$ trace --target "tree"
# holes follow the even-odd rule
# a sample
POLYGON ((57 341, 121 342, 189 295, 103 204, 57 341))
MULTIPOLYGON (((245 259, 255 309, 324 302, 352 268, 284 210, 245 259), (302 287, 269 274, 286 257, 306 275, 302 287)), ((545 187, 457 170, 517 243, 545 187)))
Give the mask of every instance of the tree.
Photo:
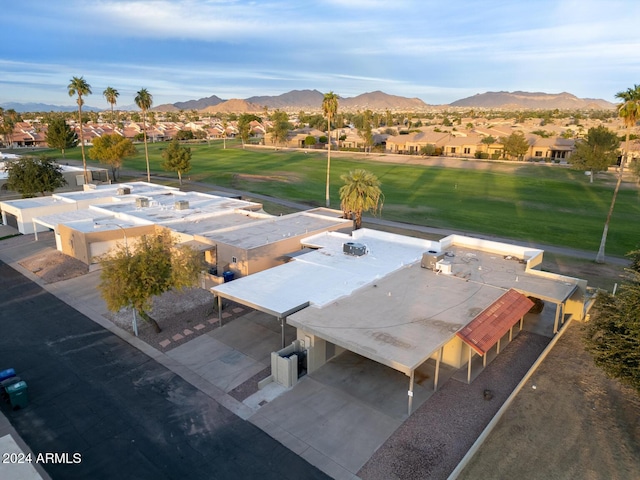
POLYGON ((516 158, 520 161, 522 161, 524 156, 528 151, 530 146, 526 138, 522 132, 515 132, 507 137, 502 137, 499 142, 503 144, 505 154, 516 158))
POLYGON ((316 142, 316 138, 314 136, 310 135, 309 135, 305 137, 304 144, 305 146, 310 148, 311 147, 315 146, 316 142))
POLYGON ((338 96, 332 90, 323 96, 322 108, 323 114, 327 119, 328 139, 327 168, 326 179, 326 190, 325 199, 327 208, 330 207, 330 173, 331 151, 331 119, 337 114, 338 108, 338 96))
POLYGON ((103 95, 111 107, 111 117, 114 129, 115 129, 116 123, 114 112, 114 106, 117 102, 117 98, 119 97, 119 92, 115 89, 111 87, 107 87, 103 92, 103 95))
POLYGON ((194 286, 203 267, 199 253, 192 248, 186 246, 176 247, 176 241, 167 230, 155 235, 142 236, 131 252, 128 245, 116 247, 102 259, 103 266, 100 283, 98 287, 110 311, 116 312, 123 308, 133 308, 134 314, 138 312, 142 318, 151 323, 157 332, 161 331, 160 325, 146 312, 151 306, 153 297, 173 289, 180 290, 184 288, 194 286))
POLYGON ((383 201, 383 195, 380 187, 381 183, 374 174, 366 170, 361 169, 357 169, 341 176, 344 184, 339 191, 341 202, 341 207, 345 218, 350 218, 354 217, 355 228, 358 229, 362 226, 362 216, 364 212, 371 211, 375 214, 382 209, 383 201))
POLYGON ((137 106, 141 109, 142 113, 143 121, 143 139, 144 143, 146 164, 147 172, 147 181, 150 182, 150 171, 148 149, 147 143, 146 126, 146 116, 147 112, 151 107, 153 103, 153 98, 151 94, 143 87, 142 89, 138 91, 136 96, 134 100, 137 106))
POLYGON ((110 134, 98 137, 93 140, 93 146, 89 151, 90 158, 111 166, 113 180, 117 182, 117 171, 121 168, 123 159, 136 155, 137 151, 132 142, 128 139, 124 138, 117 134, 110 134))
POLYGON ((489 154, 489 147, 497 141, 493 136, 489 135, 489 136, 484 137, 481 139, 481 143, 485 145, 486 147, 487 154, 489 154))
POLYGON ((80 141, 84 173, 84 180, 87 185, 89 182, 89 178, 86 163, 86 159, 84 147, 84 140, 82 120, 82 106, 84 103, 83 96, 86 96, 92 93, 90 85, 85 81, 83 77, 72 77, 72 78, 67 88, 70 98, 77 94, 78 116, 80 135, 80 141))
POLYGON ((244 113, 239 116, 237 127, 238 125, 239 134, 242 142, 243 148, 248 141, 250 137, 251 133, 251 125, 250 125, 252 121, 260 121, 260 118, 255 115, 251 114, 244 113))
POLYGON ((372 118, 372 114, 371 110, 366 110, 362 115, 361 125, 358 128, 358 135, 363 139, 364 143, 364 152, 370 152, 373 145, 373 137, 371 120, 372 118))
POLYGON ((162 156, 164 160, 163 165, 164 170, 177 172, 179 179, 179 184, 182 185, 182 174, 190 172, 192 155, 190 147, 182 146, 177 140, 173 140, 165 150, 163 151, 162 156))
POLYGON ((29 156, 13 161, 9 162, 4 166, 7 173, 7 188, 20 193, 23 198, 35 197, 38 192, 43 196, 48 192, 53 192, 56 188, 60 188, 67 184, 62 173, 62 168, 51 159, 43 155, 37 158, 29 156))
POLYGON ((17 122, 20 121, 20 115, 13 109, 9 109, 5 110, 2 108, 0 108, 0 134, 4 140, 4 144, 8 147, 12 144, 11 139, 13 131, 17 122))
POLYGON ((587 349, 593 356, 595 363, 604 370, 607 375, 618 379, 634 388, 640 393, 640 249, 628 254, 632 259, 632 267, 628 269, 629 277, 622 285, 615 296, 604 292, 598 294, 598 299, 586 328, 585 342, 587 349))
POLYGON ((289 118, 287 113, 280 110, 276 110, 272 115, 272 126, 269 131, 271 135, 271 139, 277 150, 277 146, 285 143, 291 126, 289 122, 289 118))
POLYGON ((65 150, 76 146, 78 141, 76 133, 68 126, 63 116, 57 115, 49 120, 45 137, 48 147, 60 150, 63 158, 65 157, 65 150))
POLYGON ((585 171, 590 171, 590 182, 593 183, 594 171, 606 171, 608 167, 617 161, 618 155, 619 140, 615 133, 601 125, 597 127, 590 128, 585 139, 576 142, 576 151, 572 154, 571 159, 572 166, 577 169, 585 171))
POLYGON ((640 86, 634 84, 634 87, 617 93, 616 98, 622 99, 622 103, 617 106, 618 114, 624 121, 626 128, 626 137, 624 153, 618 173, 618 177, 605 224, 598 252, 596 258, 596 262, 600 263, 604 263, 605 257, 605 246, 608 233, 608 229, 615 205, 617 196, 621 183, 626 161, 629 155, 629 141, 630 129, 635 126, 640 116, 640 86))

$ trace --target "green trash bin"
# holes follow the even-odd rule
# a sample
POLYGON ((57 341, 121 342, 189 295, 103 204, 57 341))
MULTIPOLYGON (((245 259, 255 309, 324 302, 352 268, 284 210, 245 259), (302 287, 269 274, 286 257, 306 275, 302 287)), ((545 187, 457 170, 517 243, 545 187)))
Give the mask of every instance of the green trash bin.
POLYGON ((28 403, 27 383, 24 381, 20 381, 6 387, 6 392, 9 398, 10 403, 13 409, 26 407, 28 403))

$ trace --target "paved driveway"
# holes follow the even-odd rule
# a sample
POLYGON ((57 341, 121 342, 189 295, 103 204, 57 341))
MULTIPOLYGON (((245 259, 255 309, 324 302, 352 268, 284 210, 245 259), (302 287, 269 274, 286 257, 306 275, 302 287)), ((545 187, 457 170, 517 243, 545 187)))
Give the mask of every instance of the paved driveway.
POLYGON ((27 408, 12 412, 5 402, 0 407, 18 432, 34 452, 81 453, 82 461, 77 464, 49 464, 44 467, 53 478, 113 479, 240 478, 327 478, 322 473, 250 423, 241 419, 167 369, 56 298, 0 261, 0 369, 12 367, 28 382, 30 402, 27 408))

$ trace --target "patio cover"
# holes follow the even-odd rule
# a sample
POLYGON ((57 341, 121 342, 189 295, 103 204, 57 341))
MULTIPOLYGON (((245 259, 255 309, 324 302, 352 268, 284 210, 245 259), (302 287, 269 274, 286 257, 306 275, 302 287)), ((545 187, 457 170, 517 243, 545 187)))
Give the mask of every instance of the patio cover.
POLYGON ((513 289, 510 289, 477 316, 461 330, 457 332, 457 336, 461 339, 480 355, 485 355, 489 349, 493 347, 531 308, 535 304, 530 299, 513 289))

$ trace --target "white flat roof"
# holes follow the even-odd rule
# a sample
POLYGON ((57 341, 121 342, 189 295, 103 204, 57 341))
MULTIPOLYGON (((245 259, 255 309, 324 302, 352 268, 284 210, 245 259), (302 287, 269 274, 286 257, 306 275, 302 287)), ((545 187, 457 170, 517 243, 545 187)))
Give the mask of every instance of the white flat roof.
POLYGON ((344 255, 342 247, 345 242, 354 241, 352 236, 335 232, 328 232, 316 235, 303 240, 303 245, 311 245, 323 248, 296 258, 289 263, 244 277, 212 288, 213 292, 277 316, 282 317, 308 304, 325 305, 338 298, 350 295, 355 290, 400 268, 421 259, 423 252, 433 247, 434 242, 380 232, 374 230, 362 229, 355 232, 359 242, 366 244, 369 252, 362 256, 344 255))

